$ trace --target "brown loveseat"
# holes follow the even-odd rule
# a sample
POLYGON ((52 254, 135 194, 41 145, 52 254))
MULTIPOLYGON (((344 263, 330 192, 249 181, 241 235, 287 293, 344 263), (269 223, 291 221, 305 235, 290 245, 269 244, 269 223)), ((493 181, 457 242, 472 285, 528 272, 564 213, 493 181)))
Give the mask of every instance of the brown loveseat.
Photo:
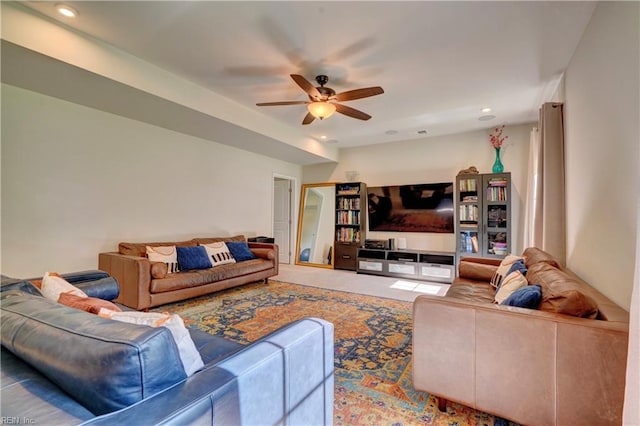
POLYGON ((116 278, 120 286, 120 295, 115 301, 132 308, 140 310, 190 298, 257 281, 267 279, 278 274, 278 246, 274 244, 249 242, 248 246, 256 258, 235 263, 216 266, 209 269, 184 271, 168 274, 160 268, 146 257, 146 246, 180 246, 187 247, 223 241, 246 241, 243 235, 231 237, 197 238, 186 241, 171 242, 119 243, 118 252, 99 253, 99 269, 116 278))
POLYGON ((474 258, 461 258, 458 274, 445 297, 421 295, 414 301, 413 346, 413 380, 415 389, 439 396, 441 409, 445 408, 447 399, 527 425, 620 425, 622 420, 629 325, 629 314, 567 269, 563 268, 548 254, 536 248, 528 248, 523 254, 528 271, 526 275, 529 284, 541 284, 542 300, 537 310, 493 304, 494 291, 489 282, 501 260, 474 258))

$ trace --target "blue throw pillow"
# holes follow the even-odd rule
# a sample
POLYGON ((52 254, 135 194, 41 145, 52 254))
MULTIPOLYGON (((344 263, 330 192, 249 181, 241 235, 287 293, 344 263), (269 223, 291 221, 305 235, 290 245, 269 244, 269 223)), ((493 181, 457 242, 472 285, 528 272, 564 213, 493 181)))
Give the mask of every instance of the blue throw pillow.
POLYGON ((525 267, 524 259, 519 259, 513 263, 508 271, 505 275, 505 277, 509 275, 511 273, 515 271, 520 271, 524 277, 526 274, 528 270, 526 266, 525 267))
POLYGON ((518 289, 505 299, 502 303, 504 305, 533 309, 537 309, 542 299, 541 286, 537 284, 531 285, 518 289))
POLYGON ((208 269, 213 267, 211 262, 208 257, 206 250, 203 246, 183 247, 177 246, 177 257, 178 265, 180 270, 187 270, 208 269))
POLYGON ((227 247, 237 262, 255 259, 256 257, 251 251, 248 246, 247 242, 226 242, 227 247))

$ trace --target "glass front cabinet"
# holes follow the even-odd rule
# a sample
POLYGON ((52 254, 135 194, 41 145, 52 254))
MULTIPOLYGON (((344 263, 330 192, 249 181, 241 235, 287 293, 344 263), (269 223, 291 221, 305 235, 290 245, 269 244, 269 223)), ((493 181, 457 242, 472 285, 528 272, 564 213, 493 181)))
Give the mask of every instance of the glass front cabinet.
POLYGON ((502 173, 498 174, 469 174, 456 176, 456 224, 457 250, 458 258, 466 256, 474 256, 503 258, 512 251, 511 242, 511 190, 510 173, 502 173))

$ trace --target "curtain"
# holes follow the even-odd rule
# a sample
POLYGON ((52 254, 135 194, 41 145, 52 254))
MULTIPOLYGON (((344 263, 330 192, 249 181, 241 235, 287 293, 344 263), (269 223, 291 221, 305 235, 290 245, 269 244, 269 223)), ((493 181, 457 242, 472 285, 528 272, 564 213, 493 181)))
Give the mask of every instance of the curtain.
MULTIPOLYGON (((633 288, 630 309, 629 342, 624 408, 623 409, 623 425, 627 426, 636 425, 640 425, 640 320, 640 213, 637 212, 636 251, 636 264, 633 288)), ((638 207, 636 211, 640 212, 640 193, 638 193, 638 207)))
POLYGON ((550 253, 564 265, 566 256, 565 172, 563 107, 562 103, 544 103, 540 109, 539 124, 538 129, 532 129, 531 137, 527 192, 525 204, 525 225, 524 246, 535 246, 550 253))
POLYGON ((538 178, 540 174, 539 165, 540 151, 539 128, 532 128, 530 135, 530 144, 526 194, 525 201, 525 210, 523 244, 524 248, 537 245, 535 242, 540 240, 540 235, 541 228, 540 223, 541 213, 538 208, 539 204, 537 203, 539 195, 538 182, 538 178))

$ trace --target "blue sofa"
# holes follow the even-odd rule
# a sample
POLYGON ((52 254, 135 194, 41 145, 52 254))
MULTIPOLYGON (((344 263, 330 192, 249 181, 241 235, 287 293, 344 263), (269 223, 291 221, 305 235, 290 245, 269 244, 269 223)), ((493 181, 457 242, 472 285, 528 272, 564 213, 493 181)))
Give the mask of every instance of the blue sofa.
MULTIPOLYGON (((191 336, 206 366, 187 378, 180 361, 178 350, 168 329, 129 324, 107 319, 53 302, 41 296, 38 289, 25 280, 3 280, 0 296, 1 308, 1 417, 10 422, 65 425, 106 424, 156 425, 161 424, 236 425, 283 424, 302 425, 329 424, 333 423, 333 325, 320 319, 308 318, 292 323, 249 345, 245 346, 196 330, 190 330, 191 336)), ((90 296, 117 297, 117 282, 99 270, 63 276, 90 296)))

